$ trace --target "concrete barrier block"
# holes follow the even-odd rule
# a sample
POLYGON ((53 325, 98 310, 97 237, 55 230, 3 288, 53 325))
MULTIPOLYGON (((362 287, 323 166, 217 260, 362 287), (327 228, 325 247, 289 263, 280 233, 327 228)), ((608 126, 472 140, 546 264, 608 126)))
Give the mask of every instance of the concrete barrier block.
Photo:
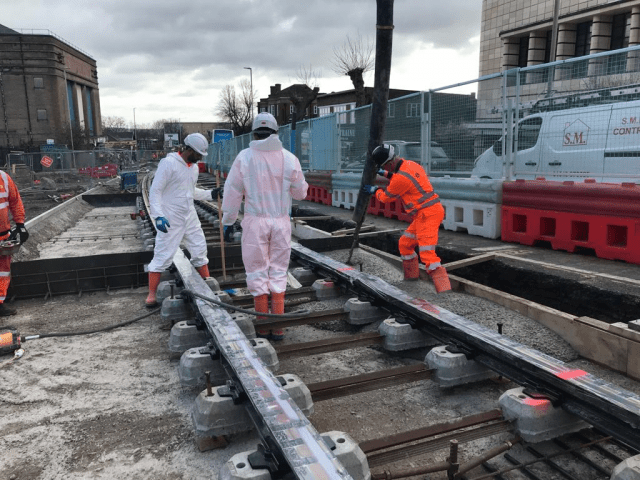
POLYGON ((610 480, 640 480, 640 455, 628 458, 614 468, 612 475, 610 480))
POLYGON ((435 340, 417 329, 413 329, 410 324, 402 324, 398 322, 393 318, 388 318, 381 323, 378 330, 385 338, 383 346, 390 351, 402 351, 416 348, 420 348, 435 344, 435 340))
POLYGON ((304 414, 306 416, 312 415, 314 411, 314 406, 310 391, 297 375, 291 374, 287 374, 276 377, 283 383, 283 388, 285 389, 292 399, 304 414))
POLYGON ((524 393, 524 387, 520 387, 508 391, 502 394, 499 400, 505 419, 509 420, 514 422, 516 432, 527 442, 536 443, 548 440, 589 427, 589 424, 558 407, 553 406, 550 399, 534 397, 524 393))
POLYGON ((222 480, 271 480, 271 476, 268 470, 264 469, 253 469, 250 464, 248 456, 255 452, 251 451, 247 451, 235 455, 221 467, 219 478, 222 480))
POLYGON ((439 346, 430 350, 425 359, 425 364, 431 369, 435 369, 436 371, 434 378, 440 387, 450 387, 472 383, 496 377, 498 375, 491 370, 469 359, 462 353, 453 353, 448 350, 446 346, 439 346))
POLYGON ((164 323, 169 323, 173 324, 179 321, 191 318, 195 315, 187 303, 181 297, 177 296, 172 298, 168 297, 163 299, 161 309, 161 317, 164 323))
POLYGON ((292 270, 292 274, 295 279, 304 287, 310 286, 319 278, 315 275, 311 269, 304 268, 300 267, 301 268, 296 268, 292 270))
POLYGON ((239 313, 233 313, 232 311, 231 316, 232 320, 236 323, 247 339, 252 339, 256 338, 256 334, 255 329, 253 322, 254 317, 247 314, 239 313))
POLYGON ((320 301, 336 298, 340 296, 340 291, 337 287, 333 281, 329 280, 319 279, 314 282, 312 286, 313 289, 316 293, 317 300, 320 301))
POLYGON ((372 306, 370 302, 360 301, 356 298, 352 298, 347 301, 344 306, 344 310, 349 313, 349 318, 346 322, 352 325, 363 325, 372 323, 383 319, 388 315, 384 311, 376 307, 372 306))
POLYGON ((171 330, 169 340, 169 351, 176 353, 183 353, 190 348, 201 347, 207 344, 209 340, 209 334, 207 330, 199 330, 196 325, 191 322, 185 321, 181 321, 175 324, 174 324, 171 330))
POLYGON ((279 360, 275 349, 267 339, 258 338, 251 341, 252 346, 254 350, 258 356, 264 364, 272 373, 276 373, 279 368, 279 360))
MULTIPOLYGON (((192 419, 197 436, 207 436, 214 437, 250 431, 254 426, 244 405, 234 404, 232 396, 222 396, 224 386, 212 387, 210 396, 205 388, 197 397, 192 408, 192 419)), ((292 400, 305 415, 313 414, 313 403, 309 389, 297 376, 290 374, 277 377, 276 381, 280 381, 284 389, 288 393, 292 400)))
POLYGON ((371 475, 366 456, 355 441, 347 433, 336 431, 332 431, 322 434, 322 437, 331 449, 332 452, 354 480, 371 480, 371 475))

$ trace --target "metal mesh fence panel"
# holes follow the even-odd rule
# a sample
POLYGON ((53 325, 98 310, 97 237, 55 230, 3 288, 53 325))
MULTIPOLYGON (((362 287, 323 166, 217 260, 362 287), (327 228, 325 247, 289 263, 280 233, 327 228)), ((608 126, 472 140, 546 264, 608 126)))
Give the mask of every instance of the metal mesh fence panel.
POLYGON ((503 124, 502 111, 503 95, 502 77, 498 75, 475 81, 425 93, 424 109, 429 145, 427 162, 429 173, 434 175, 469 176, 474 168, 475 159, 494 144, 503 134, 503 124))
POLYGON ((338 169, 340 150, 339 133, 336 114, 313 119, 308 122, 309 128, 307 132, 303 133, 301 140, 302 154, 305 154, 305 144, 308 151, 310 170, 329 171, 334 171, 338 169))
POLYGON ((639 180, 640 134, 640 63, 638 47, 603 53, 560 61, 553 64, 527 67, 508 77, 506 92, 514 122, 512 140, 513 162, 512 177, 528 179, 543 177, 550 180, 593 178, 597 180, 619 182, 630 178, 639 180))

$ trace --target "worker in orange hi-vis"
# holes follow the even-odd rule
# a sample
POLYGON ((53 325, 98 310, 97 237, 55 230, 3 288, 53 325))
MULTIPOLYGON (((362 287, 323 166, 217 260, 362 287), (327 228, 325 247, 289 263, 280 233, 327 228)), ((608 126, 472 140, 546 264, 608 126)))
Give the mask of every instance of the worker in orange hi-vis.
MULTIPOLYGON (((21 244, 28 240, 29 235, 25 225, 25 210, 20 195, 16 186, 10 176, 3 171, 0 171, 0 242, 4 242, 8 240, 17 241, 21 244), (15 223, 15 227, 11 228, 10 217, 10 212, 15 223)), ((5 305, 5 301, 11 278, 10 269, 11 255, 0 255, 0 316, 16 315, 16 310, 5 305)))
POLYGON ((390 179, 388 187, 384 189, 370 185, 363 186, 363 193, 375 194, 376 199, 384 203, 401 200, 405 209, 412 217, 411 223, 399 240, 399 251, 403 261, 404 276, 405 280, 417 280, 419 276, 419 259, 424 263, 438 293, 451 290, 450 282, 446 271, 436 253, 439 227, 444 217, 444 210, 437 195, 434 191, 425 171, 418 163, 395 156, 394 146, 385 144, 375 148, 372 154, 373 160, 380 169, 377 173, 390 179), (415 250, 418 246, 419 258, 415 250))

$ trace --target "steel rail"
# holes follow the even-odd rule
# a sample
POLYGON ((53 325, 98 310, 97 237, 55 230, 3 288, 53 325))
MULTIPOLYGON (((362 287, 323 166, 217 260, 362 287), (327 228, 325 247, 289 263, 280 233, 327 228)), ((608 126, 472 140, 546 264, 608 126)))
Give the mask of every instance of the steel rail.
POLYGON ((563 362, 435 305, 424 300, 413 297, 373 275, 367 274, 295 243, 292 246, 292 258, 320 274, 333 279, 341 287, 407 321, 414 327, 448 344, 454 344, 469 357, 517 383, 548 396, 554 404, 579 417, 636 450, 640 450, 640 397, 629 391, 604 381, 584 371, 572 368, 563 362))
POLYGON ((381 389, 391 386, 396 386, 407 383, 411 383, 430 379, 432 375, 433 371, 429 369, 423 364, 418 364, 393 368, 375 372, 308 384, 307 385, 314 401, 315 402, 338 398, 381 389))
MULTIPOLYGON (((251 344, 227 311, 192 295, 191 301, 210 334, 213 343, 220 353, 225 367, 241 393, 241 398, 246 398, 244 404, 262 439, 262 444, 259 449, 274 467, 276 471, 272 473, 272 479, 291 474, 301 480, 314 480, 320 478, 335 480, 351 480, 352 478, 341 464, 315 428, 302 412, 274 375, 270 372, 256 353, 251 344)), ((173 258, 173 265, 185 288, 208 297, 213 293, 180 249, 173 258)), ((150 175, 145 177, 143 192, 147 204, 150 175)))

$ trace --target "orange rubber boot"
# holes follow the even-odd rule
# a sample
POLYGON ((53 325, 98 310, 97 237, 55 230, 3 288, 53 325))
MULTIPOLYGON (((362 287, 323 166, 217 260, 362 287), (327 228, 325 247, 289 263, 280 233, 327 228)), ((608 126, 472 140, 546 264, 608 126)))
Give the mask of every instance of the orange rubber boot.
MULTIPOLYGON (((267 294, 262 294, 264 295, 254 296, 254 308, 256 312, 261 313, 269 313, 269 299, 267 294)), ((269 330, 264 330, 258 329, 256 335, 260 338, 269 338, 270 334, 269 330)), ((266 317, 257 316, 256 319, 259 320, 265 320, 266 317)))
POLYGON ((206 264, 205 265, 195 268, 204 280, 210 276, 209 273, 208 265, 206 264))
MULTIPOLYGON (((272 313, 277 314, 284 314, 284 305, 285 293, 271 293, 271 309, 272 313)), ((284 329, 279 329, 277 330, 272 330, 270 338, 273 340, 282 340, 284 337, 284 329)))
POLYGON ((451 287, 448 275, 444 267, 441 266, 428 272, 431 277, 435 286, 437 293, 441 293, 446 292, 451 290, 451 287))
POLYGON ((409 260, 403 260, 403 264, 404 278, 406 280, 419 280, 419 261, 417 256, 409 260))
POLYGON ((146 299, 145 304, 147 308, 154 308, 158 306, 156 295, 157 290, 159 282, 160 282, 161 274, 160 272, 149 272, 149 293, 146 299))

